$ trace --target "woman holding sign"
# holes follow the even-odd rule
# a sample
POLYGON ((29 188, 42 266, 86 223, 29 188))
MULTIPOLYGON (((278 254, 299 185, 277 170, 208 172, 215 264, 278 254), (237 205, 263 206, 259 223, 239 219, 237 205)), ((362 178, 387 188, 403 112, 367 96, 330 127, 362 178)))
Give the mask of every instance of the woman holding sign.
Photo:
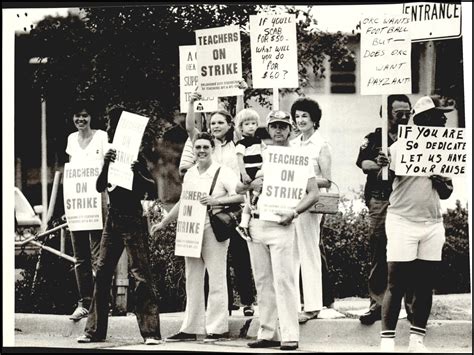
MULTIPOLYGON (((232 116, 226 110, 218 110, 210 114, 209 119, 209 129, 214 141, 215 147, 212 154, 213 160, 218 163, 231 169, 234 174, 239 178, 240 172, 235 143, 241 138, 235 130, 232 116)), ((252 276, 249 253, 245 241, 236 234, 230 237, 231 240, 229 248, 232 264, 235 274, 235 281, 240 300, 244 307, 243 311, 245 316, 252 316, 254 313, 253 306, 254 298, 252 276)), ((191 139, 199 132, 195 127, 194 112, 194 101, 201 99, 200 93, 194 92, 191 96, 186 121, 186 129, 191 139)), ((234 309, 233 302, 233 294, 230 273, 229 271, 227 280, 228 284, 229 308, 229 313, 234 309)), ((243 96, 237 96, 237 113, 243 108, 243 96)), ((243 79, 240 83, 241 90, 248 87, 243 79)))
MULTIPOLYGON (((226 338, 229 330, 227 308, 227 285, 226 276, 227 254, 229 239, 221 242, 217 240, 211 226, 207 212, 205 216, 200 257, 185 257, 186 289, 187 298, 184 321, 178 333, 165 340, 171 342, 197 340, 197 334, 207 334, 205 342, 217 341, 226 338), (204 277, 206 269, 209 275, 209 295, 207 312, 205 308, 204 277)), ((206 191, 210 191, 213 184, 212 193, 197 197, 202 205, 211 206, 216 213, 223 206, 243 202, 243 197, 236 194, 235 189, 239 178, 227 167, 214 162, 212 157, 215 146, 215 141, 209 133, 197 133, 194 137, 194 154, 198 162, 185 173, 183 184, 183 191, 188 191, 187 187, 198 181, 200 186, 206 186, 206 191)), ((178 217, 180 200, 162 220, 151 228, 152 233, 163 228, 178 217)))
MULTIPOLYGON (((92 270, 96 271, 99 254, 102 230, 81 230, 79 231, 71 231, 71 239, 75 260, 75 274, 80 298, 76 309, 70 317, 71 320, 77 321, 85 317, 87 317, 92 298, 93 290, 93 275, 92 270)), ((106 131, 91 128, 91 122, 94 111, 92 104, 84 101, 79 101, 74 104, 73 111, 73 122, 78 131, 68 135, 66 152, 69 156, 71 163, 81 163, 89 161, 99 161, 101 164, 108 146, 108 140, 106 131)), ((102 198, 104 204, 106 197, 104 194, 102 198)), ((106 217, 103 212, 103 219, 106 217)))
MULTIPOLYGON (((257 204, 257 210, 250 222, 249 229, 253 239, 248 243, 256 285, 260 317, 260 326, 258 331, 257 340, 247 344, 252 348, 263 348, 279 346, 281 350, 294 350, 298 348, 299 336, 298 311, 298 302, 297 298, 294 245, 296 230, 294 220, 318 201, 319 192, 312 164, 303 166, 308 177, 306 186, 302 187, 303 196, 292 211, 279 214, 280 220, 276 222, 260 219, 263 198, 265 194, 260 198, 257 204)), ((272 139, 273 145, 290 148, 289 139, 292 127, 290 114, 282 111, 271 111, 267 118, 268 131, 272 139)), ((244 193, 250 188, 255 191, 262 191, 263 179, 258 177, 249 186, 239 182, 237 192, 244 193)), ((269 162, 270 154, 263 153, 263 170, 269 162)))

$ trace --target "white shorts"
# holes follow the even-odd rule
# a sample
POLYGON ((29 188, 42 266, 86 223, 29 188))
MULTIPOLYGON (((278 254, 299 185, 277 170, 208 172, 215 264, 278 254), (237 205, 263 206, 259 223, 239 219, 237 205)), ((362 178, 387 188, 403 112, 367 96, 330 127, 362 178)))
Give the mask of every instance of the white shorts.
POLYGON ((445 240, 445 231, 443 222, 414 222, 393 214, 387 213, 385 225, 387 238, 387 262, 406 262, 418 259, 429 261, 440 261, 442 257, 442 250, 445 240))

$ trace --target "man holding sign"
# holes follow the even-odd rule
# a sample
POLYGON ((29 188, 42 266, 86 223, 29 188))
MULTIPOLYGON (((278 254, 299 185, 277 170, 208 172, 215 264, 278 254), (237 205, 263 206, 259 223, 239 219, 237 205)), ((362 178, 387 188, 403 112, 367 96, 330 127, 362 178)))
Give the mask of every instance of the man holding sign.
POLYGON ((295 279, 296 258, 294 253, 295 227, 293 220, 317 202, 319 194, 313 167, 308 156, 302 155, 288 145, 292 126, 290 114, 282 111, 271 111, 267 118, 267 126, 274 145, 263 153, 263 172, 266 182, 257 177, 250 185, 239 184, 236 191, 243 194, 249 189, 262 192, 249 227, 252 238, 248 243, 256 285, 258 302, 260 313, 260 323, 257 340, 247 344, 252 348, 263 348, 279 346, 281 350, 294 350, 298 348, 299 334, 297 289, 295 279), (279 181, 274 181, 275 171, 269 171, 268 167, 280 165, 279 181), (299 181, 298 186, 294 186, 293 181, 299 181))
MULTIPOLYGON (((437 266, 442 257, 442 250, 445 240, 445 232, 441 210, 440 199, 447 199, 453 191, 451 179, 437 175, 425 176, 408 176, 396 175, 393 184, 393 191, 390 197, 386 220, 388 276, 387 290, 383 299, 382 312, 381 352, 390 352, 394 350, 395 331, 399 314, 401 299, 407 288, 413 288, 413 299, 412 308, 413 312, 412 323, 410 330, 409 352, 427 352, 423 342, 432 303, 432 293, 437 266)), ((453 111, 452 107, 442 106, 440 100, 436 97, 424 96, 414 106, 414 123, 418 126, 443 127, 446 122, 445 112, 453 111)), ((394 171, 397 160, 397 153, 400 149, 400 139, 390 147, 391 158, 390 169, 394 171)), ((383 154, 378 158, 384 165, 388 165, 388 159, 383 154)))

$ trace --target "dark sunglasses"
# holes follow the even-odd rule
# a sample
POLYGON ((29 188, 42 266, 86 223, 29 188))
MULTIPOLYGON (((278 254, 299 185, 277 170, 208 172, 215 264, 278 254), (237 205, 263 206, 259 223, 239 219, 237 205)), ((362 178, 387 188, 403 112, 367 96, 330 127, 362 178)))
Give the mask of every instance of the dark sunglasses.
POLYGON ((393 113, 395 113, 395 117, 399 120, 403 118, 404 117, 408 119, 411 117, 412 113, 412 111, 397 111, 393 113))

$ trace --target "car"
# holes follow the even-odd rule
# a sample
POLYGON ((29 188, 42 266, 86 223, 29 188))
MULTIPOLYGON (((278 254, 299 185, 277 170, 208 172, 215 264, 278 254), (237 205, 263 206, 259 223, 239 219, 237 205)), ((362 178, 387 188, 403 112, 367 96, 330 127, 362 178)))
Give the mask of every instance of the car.
MULTIPOLYGON (((36 206, 33 208, 30 203, 19 188, 14 187, 15 203, 14 210, 15 208, 15 242, 21 242, 30 237, 39 233, 41 228, 42 222, 40 216, 42 212, 42 206, 36 206)), ((38 252, 39 247, 28 244, 21 246, 15 246, 15 255, 17 255, 23 251, 29 254, 38 252)))

